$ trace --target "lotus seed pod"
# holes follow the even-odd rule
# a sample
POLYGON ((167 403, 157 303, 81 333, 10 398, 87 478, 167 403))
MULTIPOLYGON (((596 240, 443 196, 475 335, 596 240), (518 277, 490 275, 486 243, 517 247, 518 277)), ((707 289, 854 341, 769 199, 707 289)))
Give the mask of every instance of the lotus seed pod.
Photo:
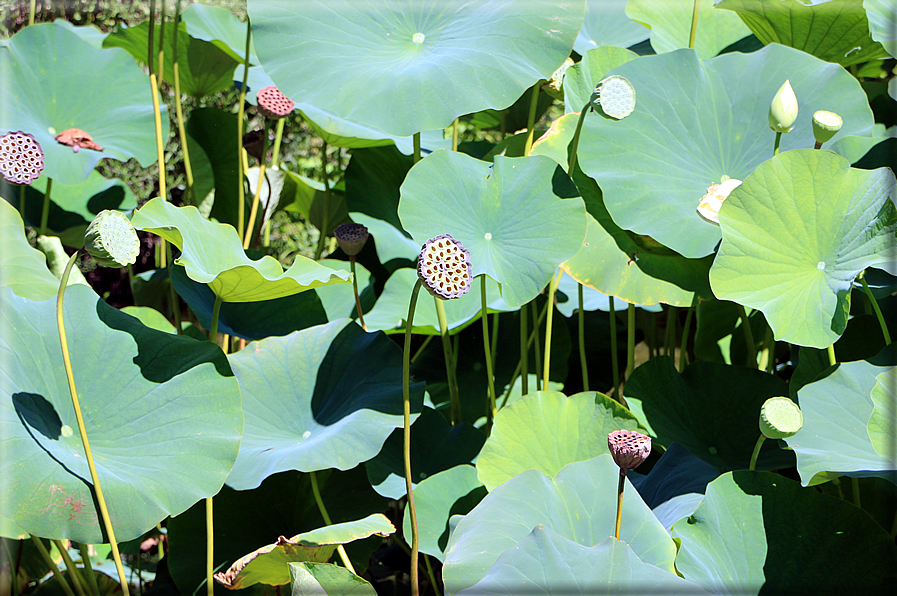
POLYGON ((80 129, 72 128, 59 133, 55 138, 59 143, 72 147, 75 153, 79 152, 80 148, 84 148, 102 152, 103 148, 95 142, 90 134, 80 129))
POLYGON ((814 113, 813 118, 813 130, 816 142, 820 145, 830 140, 841 128, 843 121, 841 117, 837 114, 832 112, 820 110, 814 113))
POLYGON ((295 103, 287 98, 274 86, 270 86, 262 89, 257 93, 257 111, 264 117, 270 119, 280 119, 290 114, 294 107, 295 103))
POLYGON ((778 91, 772 100, 768 116, 770 128, 777 133, 786 133, 791 131, 798 115, 798 104, 796 96, 790 84, 790 80, 787 80, 778 91))
POLYGON ((38 178, 44 167, 44 156, 41 146, 31 134, 20 131, 13 131, 0 136, 0 173, 6 181, 16 184, 29 184, 38 178))
POLYGON ((356 255, 361 251, 369 237, 368 228, 362 224, 354 223, 347 223, 341 225, 334 229, 334 234, 340 247, 347 255, 352 256, 356 255))
POLYGON ((88 227, 85 236, 85 249, 99 264, 107 267, 120 268, 136 262, 140 247, 140 242, 135 229, 126 215, 122 212, 110 210, 104 210, 97 215, 88 227))
POLYGON ((714 184, 707 188, 707 193, 702 198, 697 208, 697 212, 704 218, 712 223, 719 224, 718 214, 722 204, 732 191, 743 183, 741 180, 733 179, 725 179, 719 184, 714 184))
POLYGON ((615 462, 624 471, 636 468, 647 458, 651 450, 651 437, 634 431, 624 430, 617 430, 608 434, 608 447, 615 462))
POLYGON ((802 413, 798 405, 786 397, 774 397, 767 400, 761 408, 759 423, 761 434, 770 439, 783 439, 794 435, 802 428, 802 413))
POLYGON ((458 298, 470 290, 472 280, 470 254, 460 243, 448 234, 443 234, 425 242, 420 253, 417 266, 418 274, 424 285, 431 294, 439 298, 446 299, 458 298))
POLYGON ((636 103, 636 95, 634 87, 626 78, 618 75, 612 75, 599 82, 592 94, 591 101, 594 107, 598 108, 605 114, 616 119, 622 119, 633 113, 636 103))

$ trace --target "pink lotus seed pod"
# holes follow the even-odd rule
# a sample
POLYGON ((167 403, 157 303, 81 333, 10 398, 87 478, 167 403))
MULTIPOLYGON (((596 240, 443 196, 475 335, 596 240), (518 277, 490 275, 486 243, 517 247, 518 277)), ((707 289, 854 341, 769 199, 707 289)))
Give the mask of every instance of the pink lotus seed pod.
POLYGON ((634 431, 624 430, 617 430, 608 434, 608 447, 616 464, 624 471, 636 468, 647 458, 651 450, 651 437, 634 431))
POLYGON ((340 247, 346 255, 353 256, 358 254, 364 246, 369 236, 368 228, 362 224, 354 223, 347 223, 341 225, 334 229, 334 234, 340 247))
POLYGON ((257 93, 257 109, 260 115, 269 119, 280 119, 290 114, 294 107, 295 103, 287 98, 274 86, 270 86, 262 89, 257 93))
POLYGON ((29 184, 38 178, 44 167, 44 154, 40 145, 31 134, 20 131, 14 131, 0 136, 0 173, 6 181, 16 184, 29 184))
POLYGON ((443 234, 425 242, 419 256, 417 270, 420 278, 427 289, 432 295, 444 299, 458 298, 470 290, 472 279, 470 253, 456 240, 448 234, 443 234))

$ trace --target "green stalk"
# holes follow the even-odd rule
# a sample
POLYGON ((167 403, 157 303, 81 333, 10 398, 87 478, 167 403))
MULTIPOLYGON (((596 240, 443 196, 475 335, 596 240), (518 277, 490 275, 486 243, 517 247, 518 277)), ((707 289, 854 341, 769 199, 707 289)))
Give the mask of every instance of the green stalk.
POLYGON ((440 333, 442 340, 451 405, 451 421, 452 425, 457 424, 460 420, 461 414, 459 393, 455 374, 454 359, 450 342, 447 319, 443 302, 440 298, 434 296, 435 306, 440 329, 440 333))
POLYGON ((87 575, 91 590, 91 593, 95 596, 99 596, 100 593, 95 574, 93 571, 90 559, 89 548, 86 544, 78 543, 78 548, 81 555, 83 565, 87 575))
POLYGON ((700 0, 693 0, 693 12, 689 38, 688 48, 693 49, 695 41, 697 27, 698 23, 698 19, 700 0))
MULTIPOLYGON (((537 331, 539 326, 546 315, 547 311, 547 304, 542 310, 535 322, 534 328, 529 336, 527 341, 524 342, 523 349, 524 352, 528 352, 530 345, 534 343, 538 335, 537 331)), ((523 383, 524 377, 521 377, 521 361, 519 361, 512 376, 508 387, 503 396, 502 402, 499 408, 500 409, 506 405, 510 395, 511 390, 519 377, 520 377, 523 383)), ((525 306, 521 309, 522 313, 525 306)))
POLYGON ((212 318, 209 333, 209 341, 217 345, 217 332, 221 305, 223 301, 221 296, 216 295, 216 299, 213 308, 212 318))
MULTIPOLYGON (((536 331, 534 352, 535 366, 534 374, 536 377, 536 384, 535 391, 543 390, 547 390, 547 388, 540 385, 538 378, 539 372, 542 368, 542 350, 538 332, 538 326, 535 326, 534 331, 536 331)), ((535 301, 530 302, 533 318, 535 320, 537 316, 537 307, 535 301)), ((550 303, 546 303, 546 307, 550 309, 551 308, 550 303)))
MULTIPOLYGON (((313 495, 317 504, 325 524, 329 526, 333 524, 327 511, 320 493, 315 471, 309 473, 313 495)), ((345 567, 354 574, 357 574, 347 554, 343 545, 339 544, 337 547, 337 551, 345 567)))
POLYGON ((549 284, 548 303, 548 310, 546 326, 543 378, 542 387, 543 391, 547 391, 549 386, 549 379, 551 355, 551 338, 554 308, 554 301, 558 283, 562 274, 562 270, 558 269, 557 274, 553 275, 549 284))
POLYGON ((421 159, 421 142, 420 133, 418 132, 413 134, 413 164, 418 163, 421 159))
POLYGON ((762 446, 766 438, 762 433, 756 443, 750 460, 749 469, 750 471, 754 471, 756 467, 756 463, 762 446))
POLYGON ((585 348, 584 317, 584 289, 582 284, 578 284, 578 328, 579 340, 580 360, 582 371, 583 387, 583 391, 588 391, 589 382, 588 381, 588 372, 585 348))
POLYGON ((64 295, 70 273, 79 253, 75 251, 67 264, 61 280, 57 298, 56 314, 64 365, 77 422, 98 504, 100 509, 100 514, 108 537, 123 593, 125 596, 129 594, 128 585, 122 564, 111 521, 95 466, 86 431, 75 384, 64 325, 63 316, 63 305, 64 295))
POLYGON ((358 291, 357 277, 356 272, 356 259, 354 254, 349 257, 351 271, 353 278, 353 287, 356 306, 358 317, 364 331, 368 330, 364 321, 362 308, 358 291))
MULTIPOLYGON (((528 395, 528 355, 527 310, 527 305, 522 305, 519 311, 520 315, 520 360, 518 364, 518 368, 521 372, 521 395, 528 395)), ((506 395, 505 401, 508 399, 506 395)), ((536 329, 539 327, 536 324, 536 329)), ((513 387, 513 380, 511 385, 513 387)))
POLYGON ((243 149, 243 121, 245 106, 245 100, 248 76, 249 62, 249 57, 251 38, 251 23, 247 17, 246 32, 246 44, 245 48, 243 77, 239 101, 237 118, 238 128, 237 140, 238 160, 238 216, 237 229, 240 239, 244 234, 245 199, 244 180, 244 173, 243 164, 241 156, 243 149))
POLYGON ((286 118, 281 118, 277 120, 275 132, 275 138, 272 153, 272 167, 276 167, 279 169, 278 161, 279 159, 279 155, 286 118))
MULTIPOLYGON (((154 120, 156 139, 157 155, 157 159, 159 166, 159 174, 158 178, 159 188, 159 194, 163 201, 167 201, 166 171, 166 167, 164 155, 164 145, 162 137, 162 127, 161 120, 160 101, 158 91, 158 82, 155 74, 151 72, 150 77, 152 101, 154 113, 154 120)), ((156 265, 157 269, 164 269, 168 262, 166 258, 167 252, 166 247, 168 243, 163 238, 157 247, 156 258, 156 265)), ((152 27, 153 19, 150 19, 150 23, 152 27)))
POLYGON ((459 121, 458 117, 453 121, 452 128, 452 151, 457 151, 458 149, 459 121))
POLYGON ((436 580, 432 565, 431 565, 429 557, 425 553, 424 559, 426 566, 427 573, 432 587, 433 587, 434 593, 438 593, 436 580))
POLYGON ((52 540, 63 560, 70 577, 72 585, 74 586, 76 592, 81 596, 86 596, 86 591, 85 580, 81 576, 78 569, 61 540, 56 539, 52 540))
POLYGON ((612 392, 612 398, 619 401, 619 395, 618 395, 620 383, 619 376, 619 368, 617 348, 616 316, 615 312, 614 297, 609 295, 609 305, 610 325, 612 372, 614 386, 612 392))
POLYGON ((782 133, 777 131, 774 144, 774 156, 777 156, 779 153, 779 149, 782 133))
MULTIPOLYGON (((418 279, 413 288, 410 300, 405 333, 403 355, 403 453, 406 488, 411 526, 411 558, 410 567, 412 596, 419 596, 418 567, 419 540, 417 518, 413 495, 410 447, 411 440, 410 403, 410 349, 412 324, 417 300, 422 281, 418 279)), ((439 325, 444 328, 441 320, 439 325)))
POLYGON ((856 507, 861 508, 861 502, 859 489, 858 478, 851 477, 851 484, 853 496, 853 501, 856 507))
POLYGON ((633 303, 628 303, 627 312, 627 364, 625 378, 627 381, 634 370, 635 327, 635 307, 633 303))
POLYGON ((834 343, 828 346, 827 350, 830 366, 835 366, 837 363, 834 347, 834 343))
POLYGON ((417 359, 423 352, 435 336, 433 335, 428 335, 417 351, 411 359, 411 363, 414 363, 417 359))
POLYGON ((534 85, 529 108, 527 124, 527 134, 524 151, 524 156, 529 156, 533 144, 535 120, 535 117, 538 106, 538 98, 542 83, 541 79, 534 85))
MULTIPOLYGON (((181 99, 179 76, 178 36, 177 33, 174 37, 173 62, 173 71, 175 95, 175 103, 178 131, 180 143, 183 155, 183 160, 187 182, 187 195, 189 202, 195 204, 197 199, 194 196, 194 180, 191 161, 190 160, 181 99)), ((177 24, 181 10, 181 0, 177 0, 175 12, 174 23, 177 24)))
POLYGON ((30 26, 34 24, 36 7, 36 0, 30 0, 29 13, 28 25, 30 26))
POLYGON ((626 471, 622 468, 620 468, 620 472, 618 486, 618 493, 616 517, 615 528, 615 532, 614 536, 618 541, 620 538, 621 519, 623 494, 625 485, 626 471))
MULTIPOLYGON (((8 547, 9 543, 0 541, 0 551, 5 551, 6 554, 9 561, 10 576, 10 594, 15 596, 19 594, 18 581, 18 567, 16 563, 16 559, 13 555, 12 550, 8 547)), ((22 544, 22 540, 17 540, 14 542, 18 545, 18 549, 21 550, 22 544)))
POLYGON ((25 193, 26 185, 19 185, 19 212, 24 224, 25 220, 25 193))
MULTIPOLYGON (((243 242, 243 249, 248 249, 254 232, 256 219, 260 200, 260 195, 264 180, 266 165, 267 141, 267 123, 263 120, 262 150, 256 190, 254 194, 253 200, 243 242)), ((269 186, 269 191, 268 204, 270 204, 273 198, 271 195, 271 189, 269 186)), ((325 213, 325 222, 326 220, 326 211, 325 213)), ((325 180, 325 188, 327 186, 325 180)))
MULTIPOLYGON (((164 249, 166 252, 166 261, 171 264, 169 268, 169 292, 173 317, 175 321, 176 331, 177 335, 183 335, 181 312, 179 300, 173 283, 171 280, 171 269, 173 266, 173 261, 171 257, 171 246, 166 241, 164 244, 164 249)), ((132 273, 133 269, 129 266, 129 275, 132 273)))
POLYGON ((863 274, 860 279, 865 292, 879 321, 886 344, 889 345, 892 343, 888 328, 883 316, 882 312, 867 283, 863 274))
POLYGON ((697 295, 694 296, 692 304, 688 309, 682 335, 680 349, 679 372, 683 372, 686 365, 687 348, 689 328, 694 314, 695 304, 697 301, 697 295))
MULTIPOLYGON (((161 81, 164 75, 164 45, 165 37, 164 39, 165 25, 165 0, 161 0, 160 19, 160 41, 158 55, 158 83, 161 89, 161 81)), ((151 13, 151 18, 154 19, 154 14, 151 13)), ((175 33, 175 39, 177 36, 175 33)))
POLYGON ((673 345, 675 341, 675 324, 674 320, 675 308, 669 305, 666 311, 666 324, 664 336, 664 348, 666 355, 673 359, 675 357, 673 345))
POLYGON ((328 178, 326 158, 328 145, 325 140, 322 146, 322 173, 324 188, 324 203, 322 217, 322 228, 320 231, 318 245, 315 252, 314 260, 319 260, 322 254, 329 225, 329 215, 331 191, 328 178))
POLYGON ((487 422, 492 420, 497 413, 497 403, 494 384, 493 367, 487 312, 486 279, 485 275, 480 277, 481 297, 481 316, 483 332, 484 351, 486 363, 488 403, 487 410, 487 422))
MULTIPOLYGON (((206 497, 205 502, 206 526, 206 574, 207 596, 214 596, 214 516, 213 497, 206 497)), ((212 318, 209 333, 209 341, 218 345, 218 325, 221 305, 223 301, 221 296, 217 295, 213 308, 212 318)))
POLYGON ((747 346, 747 367, 757 367, 757 356, 756 347, 751 326, 747 315, 743 305, 736 303, 738 314, 741 319, 744 336, 747 346))
POLYGON ((149 12, 148 39, 148 45, 147 52, 148 50, 147 65, 150 77, 155 73, 154 68, 154 63, 153 59, 154 55, 153 48, 154 50, 155 15, 155 0, 150 0, 149 12))
POLYGON ((31 534, 31 538, 45 563, 49 568, 54 577, 59 581, 60 585, 67 596, 75 596, 75 595, 62 573, 59 572, 58 567, 51 557, 43 542, 37 537, 31 534))
POLYGON ((499 330, 500 315, 496 312, 492 317, 491 350, 493 371, 496 365, 497 355, 497 345, 499 330))
POLYGON ((48 178, 46 189, 44 195, 44 200, 41 218, 40 231, 41 235, 48 235, 48 224, 50 201, 52 186, 52 178, 48 178))
POLYGON ((578 146, 585 117, 590 107, 591 102, 587 102, 581 111, 574 134, 569 151, 567 173, 572 179, 577 158, 578 146))
POLYGON ((758 368, 772 374, 775 364, 775 343, 774 334, 771 327, 767 324, 765 333, 764 344, 764 348, 761 353, 758 368))

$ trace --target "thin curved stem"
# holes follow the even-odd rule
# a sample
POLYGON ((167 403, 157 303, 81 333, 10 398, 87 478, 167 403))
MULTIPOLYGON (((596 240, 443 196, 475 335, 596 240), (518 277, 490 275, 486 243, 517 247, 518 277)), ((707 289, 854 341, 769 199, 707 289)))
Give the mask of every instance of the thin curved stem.
POLYGON ((419 278, 413 288, 410 300, 405 333, 403 355, 403 454, 406 488, 411 526, 411 561, 410 565, 411 581, 411 588, 413 596, 419 596, 418 567, 419 540, 417 518, 413 495, 410 447, 411 440, 410 403, 410 354, 411 332, 416 304, 422 282, 419 278))
POLYGON ((572 179, 576 163, 578 147, 581 135, 581 131, 583 126, 585 117, 589 110, 591 102, 587 102, 581 111, 570 147, 568 158, 568 166, 567 173, 572 179))
MULTIPOLYGON (((214 591, 214 512, 213 497, 206 497, 205 502, 206 526, 206 574, 207 596, 213 596, 214 591)), ((216 295, 209 332, 209 341, 218 345, 218 325, 221 305, 223 301, 220 295, 216 295)))
POLYGON ((635 307, 633 303, 628 303, 627 312, 627 364, 625 378, 627 381, 634 370, 635 327, 635 307))
POLYGON ((539 93, 541 89, 542 79, 534 85, 532 93, 527 122, 527 134, 524 151, 524 156, 529 156, 532 148, 534 135, 535 117, 538 106, 539 93))
POLYGON ((100 594, 95 574, 93 571, 90 557, 88 544, 78 543, 78 548, 81 555, 82 563, 86 572, 91 591, 94 596, 99 596, 100 594))
POLYGON ((458 151, 459 133, 459 119, 457 118, 453 121, 452 128, 452 151, 458 151))
POLYGON ((19 213, 24 225, 25 219, 25 203, 26 185, 19 185, 19 213))
POLYGON ((625 483, 626 473, 624 469, 620 467, 620 472, 618 486, 618 494, 615 527, 615 532, 614 536, 618 541, 620 538, 620 534, 622 510, 623 494, 625 483))
POLYGON ((487 311, 486 275, 480 276, 481 298, 481 315, 483 334, 484 351, 486 363, 488 404, 487 409, 487 422, 492 420, 497 413, 497 403, 494 384, 493 365, 487 311))
MULTIPOLYGON (((158 67, 157 71, 158 75, 158 83, 161 87, 161 81, 164 77, 164 54, 165 36, 164 38, 165 30, 165 0, 161 0, 160 15, 160 39, 159 50, 157 55, 158 61, 158 67)), ((153 19, 155 18, 153 14, 149 17, 153 19)), ((175 39, 177 36, 176 31, 175 33, 175 39)))
POLYGON ((780 142, 782 134, 781 132, 777 132, 776 135, 774 145, 774 156, 777 156, 779 153, 780 142))
POLYGON ((853 502, 857 508, 861 508, 861 501, 859 489, 859 485, 858 478, 854 477, 851 477, 851 486, 853 495, 853 502))
POLYGON ((585 348, 584 301, 584 288, 582 284, 578 284, 578 329, 579 339, 580 361, 582 371, 583 387, 583 391, 589 391, 588 370, 585 348))
POLYGON ((68 572, 75 590, 80 596, 86 596, 86 581, 81 575, 78 569, 61 540, 56 539, 51 541, 53 542, 61 556, 68 572))
POLYGON ((619 387, 620 383, 619 378, 619 367, 617 349, 616 314, 613 296, 608 296, 610 323, 612 375, 614 385, 611 396, 614 400, 619 400, 618 395, 619 387))
POLYGON ((51 557, 46 547, 41 540, 41 539, 31 534, 31 538, 41 556, 55 578, 59 581, 60 585, 67 596, 75 596, 74 592, 68 582, 63 575, 58 569, 58 567, 51 557))
MULTIPOLYGON (((263 123, 262 148, 259 170, 259 174, 248 221, 243 242, 243 249, 248 249, 254 232, 261 191, 265 177, 267 146, 267 125, 263 123)), ((273 198, 269 186, 269 195, 266 203, 270 204, 273 198)))
POLYGON ((890 345, 892 343, 889 331, 881 310, 865 279, 865 274, 860 279, 865 292, 871 304, 880 324, 886 345, 890 345))
MULTIPOLYGON (((529 348, 537 339, 539 326, 546 316, 547 310, 547 303, 536 319, 534 327, 528 338, 524 343, 524 352, 528 352, 529 348)), ((502 402, 498 409, 503 408, 507 403, 511 392, 518 378, 521 378, 521 384, 525 378, 521 376, 521 362, 519 362, 503 395, 502 402)), ((521 395, 527 394, 522 392, 521 395)))
MULTIPOLYGON (((313 471, 309 473, 313 495, 319 510, 326 525, 329 526, 333 524, 328 513, 322 498, 316 476, 316 473, 313 471)), ((343 545, 339 544, 336 548, 345 568, 354 574, 357 574, 347 554, 343 545)))
POLYGON ((125 596, 129 594, 128 585, 122 564, 111 521, 97 473, 89 443, 74 379, 65 330, 63 316, 63 302, 69 276, 79 253, 75 252, 68 262, 62 277, 57 297, 56 314, 62 354, 73 406, 92 481, 100 510, 101 518, 108 537, 123 593, 125 596))
POLYGON ((323 252, 325 241, 329 226, 329 218, 331 191, 327 171, 327 160, 326 160, 328 145, 325 140, 322 146, 322 175, 324 187, 324 203, 322 217, 322 226, 320 233, 317 247, 315 253, 314 259, 319 260, 323 252))
POLYGON ((353 286, 355 302, 360 324, 361 324, 364 331, 368 331, 364 321, 362 308, 359 295, 356 272, 356 259, 354 254, 349 257, 351 271, 353 278, 353 286))
MULTIPOLYGON (((536 378, 536 391, 548 389, 540 385, 539 378, 539 371, 542 370, 542 351, 541 344, 538 332, 538 325, 534 325, 535 336, 534 343, 534 352, 535 368, 534 375, 536 378)), ((537 306, 534 300, 530 303, 533 319, 537 319, 537 306)), ((546 308, 551 308, 550 303, 546 302, 546 308)))
POLYGON ((744 337, 747 345, 747 367, 757 367, 757 357, 756 346, 750 322, 743 305, 736 303, 737 312, 741 320, 744 337))
POLYGON ((40 229, 40 235, 48 235, 48 221, 49 215, 50 199, 52 188, 52 178, 48 178, 46 188, 44 195, 44 200, 41 218, 40 229))
POLYGON ((688 336, 689 330, 695 309, 695 304, 698 300, 696 295, 692 303, 687 312, 686 318, 682 332, 681 344, 680 344, 679 367, 680 374, 685 368, 687 360, 686 356, 687 354, 688 336))
POLYGON ((693 12, 691 25, 689 37, 688 48, 693 49, 694 47, 696 32, 698 24, 698 20, 700 0, 693 0, 693 12))
POLYGON ((453 425, 460 422, 461 416, 460 400, 455 372, 454 357, 451 346, 446 313, 443 301, 439 298, 434 296, 435 306, 440 329, 440 334, 442 338, 443 347, 451 406, 451 422, 453 425))
POLYGON ((749 469, 750 471, 754 471, 756 468, 756 463, 762 446, 766 438, 762 433, 756 443, 750 460, 749 469))
POLYGON ((277 122, 275 130, 275 138, 272 153, 272 167, 276 167, 279 169, 278 162, 284 127, 287 118, 279 118, 277 122))
MULTIPOLYGON (((528 395, 528 344, 529 346, 527 328, 527 305, 522 305, 519 311, 520 319, 520 360, 518 364, 518 369, 521 375, 521 395, 528 395)), ((505 396, 505 401, 507 400, 507 396, 505 396)), ((512 380, 511 386, 514 385, 512 380)))
POLYGON ((547 392, 549 385, 549 379, 551 356, 551 337, 553 321, 554 305, 554 301, 558 284, 563 271, 559 269, 555 275, 553 275, 549 284, 548 301, 548 311, 546 325, 545 341, 544 362, 542 390, 547 392))
MULTIPOLYGON (((171 264, 169 268, 169 293, 173 317, 175 322, 176 330, 177 335, 183 335, 181 311, 178 296, 170 275, 171 269, 174 265, 171 256, 171 245, 166 242, 164 246, 166 253, 166 261, 171 264)), ((132 270, 129 266, 129 276, 132 270)))
MULTIPOLYGON (((174 36, 173 57, 173 71, 175 95, 175 104, 179 137, 183 158, 187 183, 187 196, 190 203, 196 204, 196 197, 193 196, 194 192, 194 180, 186 134, 184 120, 181 98, 179 74, 179 45, 178 41, 179 37, 176 32, 174 36)), ((175 10, 174 22, 176 27, 178 22, 181 11, 181 0, 177 0, 175 10)))
POLYGON ((237 229, 240 239, 244 234, 245 199, 244 180, 244 176, 245 172, 241 156, 243 149, 243 121, 245 110, 245 100, 248 77, 250 44, 251 44, 251 22, 247 17, 246 32, 246 41, 244 59, 244 66, 243 77, 240 92, 237 119, 238 130, 237 139, 238 163, 238 214, 237 229))
POLYGON ((435 336, 433 335, 428 335, 416 352, 411 358, 411 363, 414 363, 417 359, 423 352, 435 336))

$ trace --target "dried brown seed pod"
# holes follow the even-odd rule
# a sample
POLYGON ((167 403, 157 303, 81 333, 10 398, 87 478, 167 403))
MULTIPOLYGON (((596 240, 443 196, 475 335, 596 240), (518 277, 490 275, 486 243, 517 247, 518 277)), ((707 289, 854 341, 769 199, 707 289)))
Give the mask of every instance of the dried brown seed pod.
POLYGON ((433 238, 424 243, 418 261, 418 275, 429 292, 435 296, 445 299, 457 298, 468 292, 471 288, 472 274, 469 251, 465 249, 461 243, 448 234, 444 234, 433 238))
POLYGON ((364 246, 369 236, 368 228, 362 224, 354 223, 347 223, 341 225, 334 229, 334 234, 340 247, 346 255, 353 256, 358 254, 364 246))
POLYGON ((72 128, 59 133, 55 138, 58 142, 72 147, 74 152, 78 152, 80 148, 91 149, 97 151, 101 151, 104 149, 95 142, 90 134, 80 129, 72 128))
POLYGON ((617 430, 608 434, 608 447, 615 462, 624 471, 636 468, 647 458, 651 450, 651 437, 634 431, 624 430, 617 430))
POLYGON ((280 119, 290 114, 294 107, 295 103, 287 98, 274 86, 270 86, 262 89, 257 93, 257 111, 264 117, 270 119, 280 119))
POLYGON ((4 179, 11 183, 18 184, 29 184, 39 176, 44 167, 44 154, 40 145, 31 134, 20 131, 15 131, 0 135, 0 173, 4 179))

